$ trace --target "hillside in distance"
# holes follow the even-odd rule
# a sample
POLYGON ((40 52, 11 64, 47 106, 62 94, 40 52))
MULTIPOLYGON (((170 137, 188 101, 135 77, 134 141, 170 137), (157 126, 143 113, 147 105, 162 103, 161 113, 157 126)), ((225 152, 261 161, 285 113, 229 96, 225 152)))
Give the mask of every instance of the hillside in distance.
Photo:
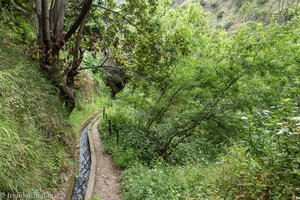
MULTIPOLYGON (((211 25, 218 28, 222 28, 228 30, 234 30, 242 24, 254 21, 258 22, 267 23, 271 20, 276 20, 282 23, 286 22, 293 17, 299 8, 299 0, 203 0, 197 1, 199 2, 203 8, 210 16, 210 21, 211 25)), ((192 2, 195 2, 195 0, 173 0, 173 6, 188 4, 192 2)))

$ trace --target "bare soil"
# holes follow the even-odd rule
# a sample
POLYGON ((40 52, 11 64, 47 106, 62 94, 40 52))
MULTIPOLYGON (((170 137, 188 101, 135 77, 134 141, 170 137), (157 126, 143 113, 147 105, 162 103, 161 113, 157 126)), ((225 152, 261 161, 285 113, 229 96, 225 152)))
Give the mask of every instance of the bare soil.
POLYGON ((110 156, 104 152, 102 147, 101 140, 97 127, 99 119, 97 122, 93 124, 91 132, 94 139, 94 141, 96 152, 96 158, 97 162, 96 167, 96 174, 94 186, 93 193, 94 196, 101 197, 105 200, 119 200, 121 199, 118 193, 121 185, 119 181, 119 176, 120 178, 121 171, 117 169, 114 165, 110 156))

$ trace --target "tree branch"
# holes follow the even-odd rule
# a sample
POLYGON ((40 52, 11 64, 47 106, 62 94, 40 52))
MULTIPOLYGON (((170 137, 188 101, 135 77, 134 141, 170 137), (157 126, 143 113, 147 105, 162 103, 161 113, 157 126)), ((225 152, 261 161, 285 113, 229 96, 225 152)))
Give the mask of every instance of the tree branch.
POLYGON ((232 80, 223 90, 221 94, 215 99, 211 102, 207 103, 206 105, 199 114, 198 113, 194 120, 193 118, 191 121, 192 122, 190 126, 184 130, 178 131, 179 127, 177 127, 173 129, 175 133, 171 136, 171 137, 165 144, 161 150, 160 155, 163 156, 165 155, 168 149, 175 137, 182 136, 178 143, 175 144, 176 146, 181 142, 187 138, 193 135, 193 131, 198 125, 202 123, 204 119, 210 119, 213 115, 212 108, 213 110, 218 103, 224 96, 229 89, 244 75, 242 71, 241 74, 234 78, 232 80), (203 116, 199 119, 197 116, 201 115, 203 116))
POLYGON ((78 30, 76 38, 75 47, 73 54, 73 60, 71 68, 68 72, 67 75, 67 84, 71 90, 73 90, 75 85, 75 79, 74 81, 75 76, 79 73, 78 70, 83 58, 83 51, 81 51, 80 44, 81 40, 83 36, 82 36, 84 28, 84 26, 86 22, 88 14, 86 14, 82 22, 81 22, 79 30, 78 30))
POLYGON ((10 0, 12 5, 13 5, 14 8, 23 13, 26 15, 30 15, 30 12, 18 5, 13 1, 15 0, 10 0))
POLYGON ((43 41, 46 46, 47 50, 51 49, 52 45, 51 39, 50 36, 50 30, 49 15, 48 4, 48 0, 42 0, 42 25, 43 41))
POLYGON ((42 48, 43 40, 43 35, 42 20, 42 11, 41 0, 36 0, 36 9, 38 21, 39 24, 38 29, 38 44, 40 48, 42 48))
POLYGON ((142 30, 137 26, 130 20, 125 16, 118 12, 113 10, 99 5, 94 5, 97 7, 105 10, 115 14, 116 15, 120 16, 122 18, 126 21, 132 26, 136 28, 142 35, 150 41, 152 41, 152 39, 148 36, 147 36, 143 30, 142 30))
POLYGON ((50 12, 52 13, 51 20, 51 29, 52 31, 55 35, 57 39, 58 39, 62 32, 63 28, 65 13, 65 5, 67 1, 68 0, 56 0, 50 12))
POLYGON ((110 69, 121 69, 121 68, 113 66, 105 65, 102 65, 98 66, 94 66, 90 67, 80 68, 80 70, 93 69, 107 68, 110 69))
POLYGON ((152 125, 162 114, 166 112, 166 108, 167 108, 171 105, 173 100, 179 92, 183 87, 182 86, 178 88, 170 98, 169 98, 167 103, 163 106, 161 108, 154 118, 150 121, 148 122, 147 131, 149 131, 149 130, 152 125))
POLYGON ((68 40, 74 33, 77 30, 84 19, 86 15, 90 10, 92 6, 93 0, 85 0, 85 1, 81 10, 80 14, 76 20, 67 32, 65 36, 63 41, 61 41, 60 48, 64 45, 64 43, 68 41, 68 40))

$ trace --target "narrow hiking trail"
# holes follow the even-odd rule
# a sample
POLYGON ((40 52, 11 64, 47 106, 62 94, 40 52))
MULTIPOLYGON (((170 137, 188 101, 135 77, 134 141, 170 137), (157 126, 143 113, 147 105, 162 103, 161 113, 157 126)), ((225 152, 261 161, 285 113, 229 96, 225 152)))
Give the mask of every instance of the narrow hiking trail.
POLYGON ((111 158, 108 154, 104 153, 102 146, 101 138, 99 134, 97 126, 98 126, 99 122, 99 120, 95 120, 97 121, 92 125, 91 132, 95 144, 96 158, 96 173, 94 185, 93 194, 94 196, 101 197, 105 200, 121 200, 120 196, 118 194, 121 185, 119 181, 119 176, 120 178, 121 171, 116 168, 113 163, 111 158))

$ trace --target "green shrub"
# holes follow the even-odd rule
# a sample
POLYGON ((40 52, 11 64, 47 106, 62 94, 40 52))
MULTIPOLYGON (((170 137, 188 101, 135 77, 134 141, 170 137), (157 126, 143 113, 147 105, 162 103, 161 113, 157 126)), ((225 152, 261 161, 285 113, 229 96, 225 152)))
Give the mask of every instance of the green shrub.
POLYGON ((104 142, 104 150, 112 155, 116 164, 121 168, 125 168, 130 166, 138 161, 142 160, 142 154, 144 154, 143 148, 141 148, 144 143, 138 139, 139 135, 135 134, 138 132, 132 132, 135 130, 134 127, 135 125, 131 119, 125 117, 130 117, 124 113, 120 110, 117 112, 114 110, 106 108, 106 117, 101 122, 100 127, 99 125, 101 135, 104 142), (118 124, 115 123, 118 122, 118 124))
POLYGON ((246 125, 246 132, 245 137, 247 146, 249 146, 249 150, 252 154, 254 159, 264 168, 266 177, 269 181, 267 185, 269 191, 269 195, 274 199, 281 199, 290 198, 294 195, 299 196, 300 192, 300 138, 299 121, 300 111, 296 104, 290 99, 283 99, 277 106, 273 106, 268 110, 263 110, 262 112, 258 112, 256 115, 250 116, 246 125))
MULTIPOLYGON (((126 200, 142 200, 140 199, 149 200, 154 199, 158 200, 173 199, 171 200, 183 199, 189 195, 189 188, 186 182, 184 174, 176 174, 175 170, 169 167, 161 165, 156 166, 151 169, 142 166, 142 165, 138 165, 131 168, 126 171, 123 176, 123 182, 125 183, 123 189, 123 199, 126 200)), ((179 170, 177 171, 181 173, 185 173, 179 170)))
POLYGON ((300 142, 299 122, 295 121, 299 118, 299 110, 290 99, 284 99, 280 104, 253 116, 250 116, 246 125, 245 135, 239 143, 235 143, 211 168, 213 172, 209 175, 212 177, 209 182, 207 189, 210 193, 217 194, 219 198, 223 199, 227 198, 232 199, 291 199, 300 194, 300 162, 299 158, 300 152, 300 142))

